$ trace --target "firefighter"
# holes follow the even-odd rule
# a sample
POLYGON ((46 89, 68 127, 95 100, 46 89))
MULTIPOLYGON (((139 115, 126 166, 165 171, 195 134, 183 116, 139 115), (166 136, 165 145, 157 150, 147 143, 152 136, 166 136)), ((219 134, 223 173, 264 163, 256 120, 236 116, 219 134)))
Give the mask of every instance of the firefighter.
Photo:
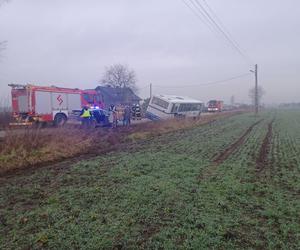
POLYGON ((136 105, 133 105, 132 110, 132 117, 134 121, 136 119, 139 120, 141 119, 141 109, 139 105, 138 104, 134 104, 136 105))
POLYGON ((87 109, 89 108, 85 106, 84 108, 83 106, 83 108, 80 115, 81 119, 81 123, 84 128, 88 128, 90 127, 91 117, 91 113, 89 109, 87 109))

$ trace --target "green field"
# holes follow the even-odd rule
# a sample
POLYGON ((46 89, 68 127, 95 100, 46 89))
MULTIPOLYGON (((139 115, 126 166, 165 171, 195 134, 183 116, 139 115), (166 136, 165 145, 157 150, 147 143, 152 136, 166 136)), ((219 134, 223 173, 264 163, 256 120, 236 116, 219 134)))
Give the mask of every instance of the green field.
POLYGON ((0 178, 0 249, 20 249, 39 248, 62 249, 239 249, 300 249, 300 111, 274 111, 263 112, 258 118, 248 113, 218 120, 208 124, 159 136, 150 140, 128 143, 128 148, 74 164, 63 163, 0 178))

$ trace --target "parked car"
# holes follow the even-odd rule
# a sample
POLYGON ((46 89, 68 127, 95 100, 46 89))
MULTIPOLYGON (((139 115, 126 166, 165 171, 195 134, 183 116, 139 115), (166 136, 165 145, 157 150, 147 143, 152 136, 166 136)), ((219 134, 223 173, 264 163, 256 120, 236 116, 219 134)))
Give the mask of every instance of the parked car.
MULTIPOLYGON (((104 127, 110 126, 111 125, 109 121, 109 112, 103 109, 99 108, 91 108, 90 111, 92 115, 92 122, 94 123, 95 127, 99 126, 104 127)), ((73 110, 72 115, 70 118, 72 117, 73 121, 74 120, 80 121, 80 116, 81 110, 73 110)))

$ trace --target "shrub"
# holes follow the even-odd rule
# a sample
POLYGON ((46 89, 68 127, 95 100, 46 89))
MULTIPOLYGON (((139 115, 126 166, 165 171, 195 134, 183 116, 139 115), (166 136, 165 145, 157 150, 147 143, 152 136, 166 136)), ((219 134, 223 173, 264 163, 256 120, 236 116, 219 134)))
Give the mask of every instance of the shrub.
POLYGON ((85 132, 76 128, 51 128, 43 129, 25 128, 27 129, 10 130, 6 130, 4 141, 0 146, 0 173, 3 172, 27 166, 31 166, 43 162, 49 162, 70 157, 84 153, 88 150, 92 143, 92 137, 85 132))

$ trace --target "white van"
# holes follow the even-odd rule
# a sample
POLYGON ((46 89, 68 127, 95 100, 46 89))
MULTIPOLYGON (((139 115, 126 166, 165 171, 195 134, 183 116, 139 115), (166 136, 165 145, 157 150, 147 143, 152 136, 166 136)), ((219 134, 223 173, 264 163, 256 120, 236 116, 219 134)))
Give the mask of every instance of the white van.
POLYGON ((170 95, 154 95, 150 100, 149 104, 147 108, 146 117, 152 120, 161 120, 168 119, 176 117, 198 117, 202 111, 203 103, 204 102, 186 97, 170 95))

